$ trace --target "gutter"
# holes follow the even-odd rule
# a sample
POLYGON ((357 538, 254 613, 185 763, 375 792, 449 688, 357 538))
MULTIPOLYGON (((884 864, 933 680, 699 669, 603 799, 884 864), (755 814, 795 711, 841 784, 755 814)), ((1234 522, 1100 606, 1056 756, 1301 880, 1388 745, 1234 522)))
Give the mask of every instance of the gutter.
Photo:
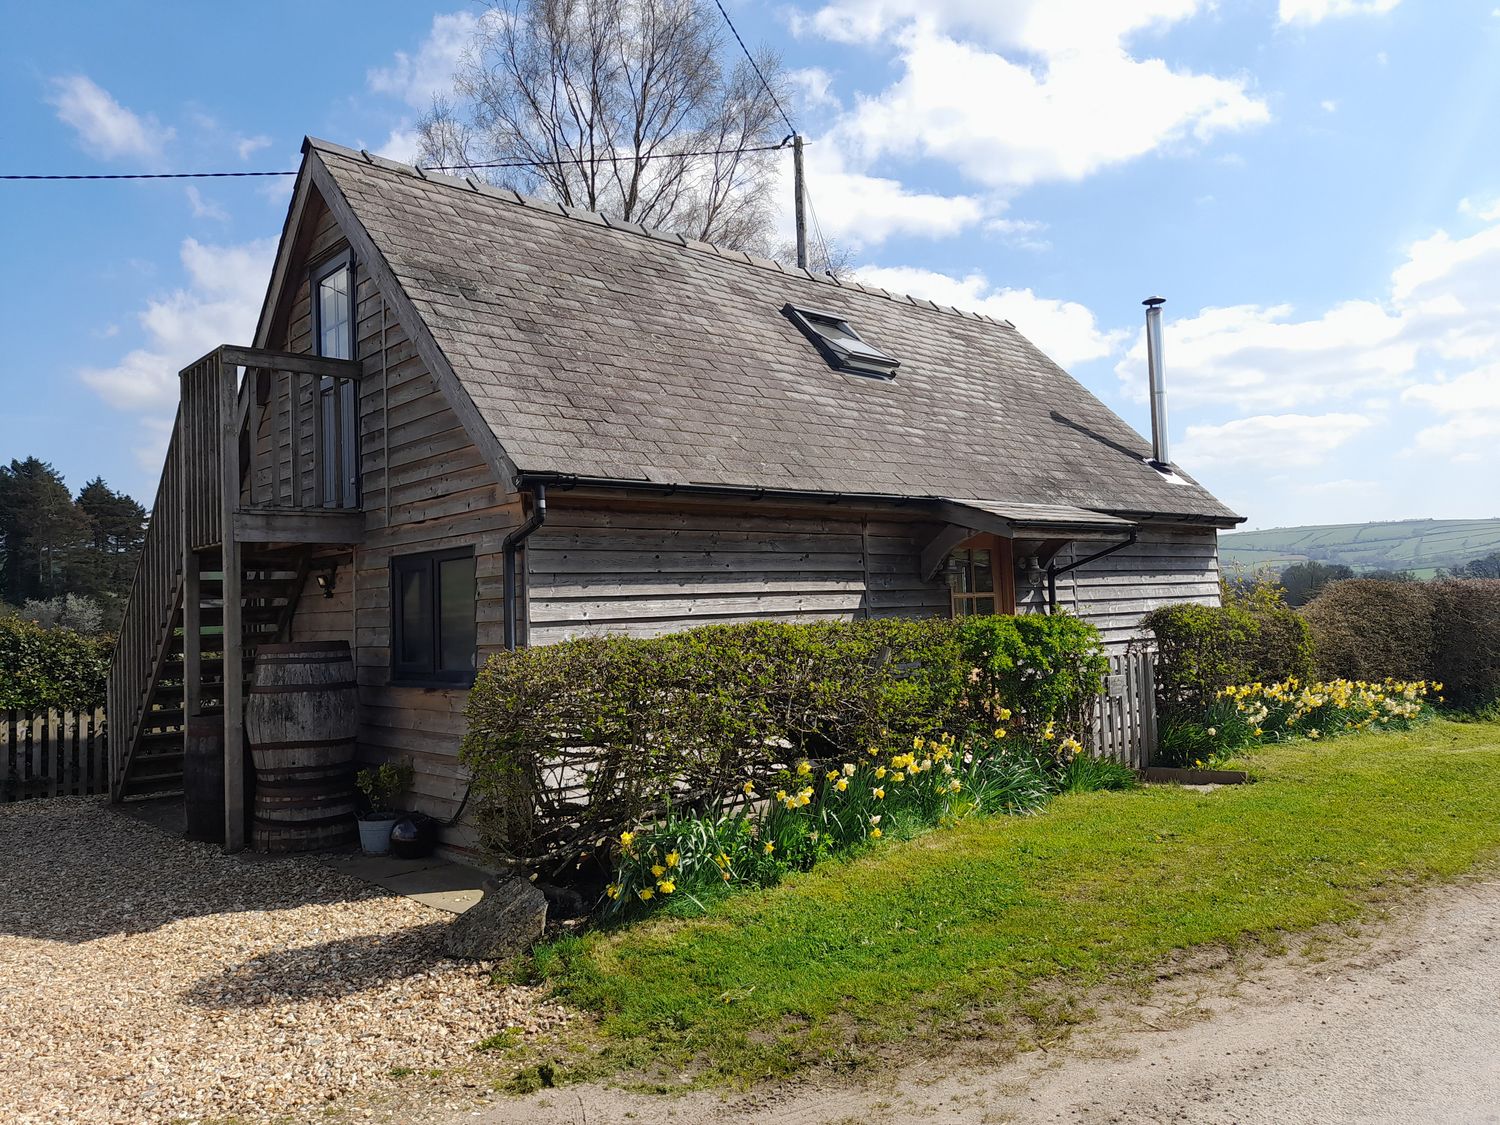
POLYGON ((519 607, 516 568, 516 556, 523 544, 545 521, 547 512, 546 499, 546 483, 538 481, 532 485, 533 511, 529 518, 505 537, 502 545, 504 561, 503 598, 505 608, 504 623, 504 642, 507 650, 514 650, 517 646, 517 622, 519 607))
POLYGON ((1057 608, 1057 596, 1056 581, 1058 577, 1099 559, 1104 558, 1136 543, 1138 538, 1138 529, 1132 529, 1128 538, 1061 567, 1050 562, 1047 569, 1048 589, 1048 613, 1055 613, 1057 608))
POLYGON ((759 500, 763 499, 835 503, 843 501, 865 501, 882 504, 905 505, 915 502, 921 503, 938 502, 942 497, 891 494, 769 488, 756 486, 666 483, 641 479, 581 476, 553 471, 521 472, 517 477, 517 484, 539 486, 549 484, 568 489, 580 488, 625 489, 669 495, 679 494, 759 500))

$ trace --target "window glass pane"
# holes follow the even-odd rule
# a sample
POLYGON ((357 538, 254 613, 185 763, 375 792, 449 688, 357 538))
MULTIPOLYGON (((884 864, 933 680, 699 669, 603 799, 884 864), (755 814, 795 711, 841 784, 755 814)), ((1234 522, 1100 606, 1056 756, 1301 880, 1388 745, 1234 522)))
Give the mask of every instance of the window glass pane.
POLYGON ((432 656, 432 639, 431 598, 428 584, 429 568, 425 562, 410 562, 398 568, 398 589, 400 636, 398 663, 418 668, 430 668, 432 656))
POLYGON ((359 474, 359 447, 357 427, 357 386, 351 379, 340 383, 339 400, 339 440, 343 491, 340 500, 343 507, 357 507, 359 500, 358 478, 359 474))
POLYGON ((439 669, 447 671, 472 671, 475 665, 476 623, 475 590, 475 560, 471 557, 442 560, 438 563, 440 628, 439 669))
POLYGON ((992 615, 996 613, 995 604, 995 599, 991 597, 975 598, 972 604, 972 613, 979 615, 992 615))
POLYGON ((352 358, 352 336, 350 294, 350 271, 346 266, 335 270, 318 282, 318 315, 320 334, 320 354, 326 357, 345 359, 352 358))
POLYGON ((968 581, 969 569, 968 562, 969 552, 965 550, 955 550, 950 556, 945 567, 945 577, 951 591, 955 593, 963 593, 968 592, 968 581))
POLYGON ((991 558, 991 552, 987 549, 973 551, 973 565, 974 591, 986 593, 993 592, 994 588, 991 558))

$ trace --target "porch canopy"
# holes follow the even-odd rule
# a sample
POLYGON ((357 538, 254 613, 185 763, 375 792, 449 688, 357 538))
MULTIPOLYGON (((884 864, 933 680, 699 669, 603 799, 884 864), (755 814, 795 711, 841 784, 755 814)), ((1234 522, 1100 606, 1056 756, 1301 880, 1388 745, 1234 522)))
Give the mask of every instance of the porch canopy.
POLYGON ((948 555, 963 542, 978 533, 992 533, 1011 540, 1013 557, 1019 563, 1022 559, 1035 558, 1039 566, 1045 566, 1067 542, 1079 539, 1116 539, 1133 534, 1140 526, 1132 520, 1073 506, 1056 504, 1034 504, 974 498, 941 498, 935 504, 936 513, 947 524, 922 550, 921 566, 923 578, 930 581, 941 570, 948 555))

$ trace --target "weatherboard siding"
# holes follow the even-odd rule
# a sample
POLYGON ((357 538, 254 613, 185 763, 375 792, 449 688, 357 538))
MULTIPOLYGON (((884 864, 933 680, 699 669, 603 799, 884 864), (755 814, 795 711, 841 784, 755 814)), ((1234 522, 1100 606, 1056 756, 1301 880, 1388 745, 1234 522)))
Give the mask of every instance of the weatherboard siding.
POLYGON ((554 498, 547 522, 527 543, 530 643, 546 644, 578 636, 608 634, 654 636, 704 624, 757 620, 803 621, 947 613, 949 600, 945 585, 921 580, 917 561, 921 546, 937 529, 933 524, 900 521, 873 513, 766 511, 766 505, 664 508, 618 503, 576 508, 554 498))
MULTIPOLYGON (((1058 605, 1096 626, 1109 647, 1118 650, 1142 635, 1139 625, 1143 614, 1161 605, 1177 603, 1219 604, 1219 571, 1215 530, 1145 525, 1133 545, 1058 578, 1058 605)), ((1054 560, 1060 566, 1101 549, 1106 542, 1080 541, 1065 547, 1054 560)))

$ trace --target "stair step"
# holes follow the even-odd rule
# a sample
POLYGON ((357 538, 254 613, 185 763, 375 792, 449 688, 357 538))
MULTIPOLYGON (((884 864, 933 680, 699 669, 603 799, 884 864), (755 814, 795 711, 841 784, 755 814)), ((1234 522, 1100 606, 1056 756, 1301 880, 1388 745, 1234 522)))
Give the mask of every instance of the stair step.
POLYGON ((143 779, 127 778, 121 789, 121 795, 125 797, 143 796, 149 794, 169 794, 182 792, 183 788, 182 774, 179 772, 174 775, 167 775, 143 779))

